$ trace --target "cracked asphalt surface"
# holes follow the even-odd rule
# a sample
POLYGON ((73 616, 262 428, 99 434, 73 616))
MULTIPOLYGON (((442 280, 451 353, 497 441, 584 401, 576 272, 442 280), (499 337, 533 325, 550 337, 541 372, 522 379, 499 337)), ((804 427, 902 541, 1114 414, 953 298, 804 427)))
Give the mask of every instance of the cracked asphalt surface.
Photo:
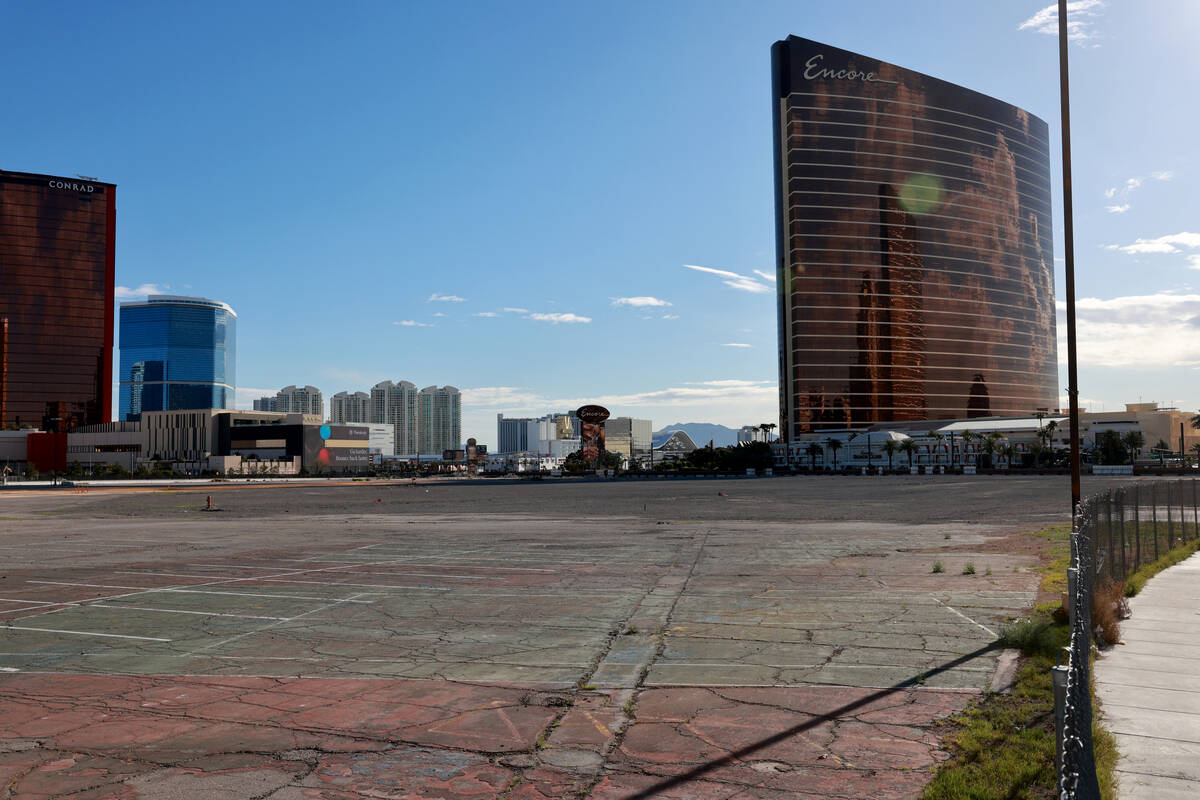
POLYGON ((903 798, 917 795, 941 759, 938 721, 956 712, 996 678, 999 653, 990 647, 998 625, 1032 605, 1039 579, 1016 534, 1068 520, 1066 479, 917 477, 525 483, 506 481, 154 490, 5 492, 0 506, 0 798, 569 798, 903 798), (204 512, 206 494, 221 511, 204 512))

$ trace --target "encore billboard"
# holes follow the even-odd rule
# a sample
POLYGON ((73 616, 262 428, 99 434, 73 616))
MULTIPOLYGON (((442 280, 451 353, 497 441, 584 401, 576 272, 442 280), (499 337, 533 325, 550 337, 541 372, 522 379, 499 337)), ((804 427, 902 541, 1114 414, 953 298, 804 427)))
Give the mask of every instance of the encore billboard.
POLYGON ((585 461, 594 464, 599 460, 600 454, 605 450, 605 422, 611 414, 606 408, 596 405, 586 405, 581 407, 575 412, 581 423, 581 446, 580 453, 585 461))

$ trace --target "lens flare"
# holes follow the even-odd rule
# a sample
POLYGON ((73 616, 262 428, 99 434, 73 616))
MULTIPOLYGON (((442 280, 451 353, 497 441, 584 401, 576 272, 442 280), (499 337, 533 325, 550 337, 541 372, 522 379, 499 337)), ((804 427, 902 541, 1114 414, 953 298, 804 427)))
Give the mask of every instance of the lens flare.
POLYGON ((924 174, 916 174, 911 176, 899 187, 899 201, 902 207, 910 213, 923 214, 933 211, 941 204, 944 191, 940 179, 935 176, 924 174))

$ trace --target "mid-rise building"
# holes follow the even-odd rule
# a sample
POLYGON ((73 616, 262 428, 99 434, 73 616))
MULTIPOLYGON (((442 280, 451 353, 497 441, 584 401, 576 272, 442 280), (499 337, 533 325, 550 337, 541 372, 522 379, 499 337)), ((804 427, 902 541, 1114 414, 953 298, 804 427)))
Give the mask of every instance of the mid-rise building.
POLYGON ((0 170, 0 428, 40 427, 49 432, 64 431, 79 425, 104 423, 111 419, 115 256, 115 185, 86 178, 68 178, 0 170))
POLYGON ((417 399, 418 452, 422 454, 432 454, 461 449, 461 395, 458 389, 452 386, 429 386, 419 391, 417 399))
POLYGON ((529 451, 529 424, 536 421, 532 418, 507 418, 501 413, 497 413, 497 444, 496 453, 503 454, 529 451))
POLYGON ((120 317, 120 403, 122 420, 135 420, 148 411, 195 409, 228 409, 234 407, 236 379, 236 313, 225 303, 204 298, 161 295, 150 295, 145 302, 122 303, 120 317))
MULTIPOLYGON (((331 396, 329 420, 334 424, 359 423, 366 423, 371 421, 371 396, 364 392, 357 392, 351 393, 343 391, 331 396)), ((385 453, 390 455, 395 453, 394 444, 395 439, 393 428, 392 441, 392 448, 385 453)))
POLYGON ((277 410, 277 400, 276 396, 266 396, 253 400, 253 410, 258 411, 262 411, 273 412, 277 410))
POLYGON ((616 452, 628 458, 640 458, 649 456, 652 446, 652 421, 627 417, 612 417, 605 421, 605 450, 616 452))
POLYGON ((322 393, 317 387, 309 385, 301 387, 292 385, 283 388, 276 395, 275 411, 280 412, 309 414, 324 418, 324 405, 322 393))
POLYGON ((788 443, 806 432, 901 422, 1034 414, 1058 406, 1048 126, 1024 110, 963 87, 855 53, 793 36, 772 47, 781 437, 788 443))

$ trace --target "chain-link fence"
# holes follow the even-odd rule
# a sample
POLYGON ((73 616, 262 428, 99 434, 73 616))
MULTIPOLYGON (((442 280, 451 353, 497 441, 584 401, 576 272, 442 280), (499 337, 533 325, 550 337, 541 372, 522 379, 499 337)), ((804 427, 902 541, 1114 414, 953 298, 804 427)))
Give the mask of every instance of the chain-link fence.
POLYGON ((1127 580, 1140 566, 1153 562, 1169 550, 1200 537, 1199 491, 1196 480, 1136 483, 1085 499, 1074 517, 1071 541, 1071 566, 1068 572, 1068 607, 1070 619, 1070 641, 1065 665, 1056 667, 1054 676, 1059 758, 1059 795, 1062 800, 1100 800, 1095 766, 1092 736, 1093 716, 1090 689, 1090 655, 1099 615, 1111 616, 1117 611, 1103 606, 1121 595, 1113 589, 1127 580))

